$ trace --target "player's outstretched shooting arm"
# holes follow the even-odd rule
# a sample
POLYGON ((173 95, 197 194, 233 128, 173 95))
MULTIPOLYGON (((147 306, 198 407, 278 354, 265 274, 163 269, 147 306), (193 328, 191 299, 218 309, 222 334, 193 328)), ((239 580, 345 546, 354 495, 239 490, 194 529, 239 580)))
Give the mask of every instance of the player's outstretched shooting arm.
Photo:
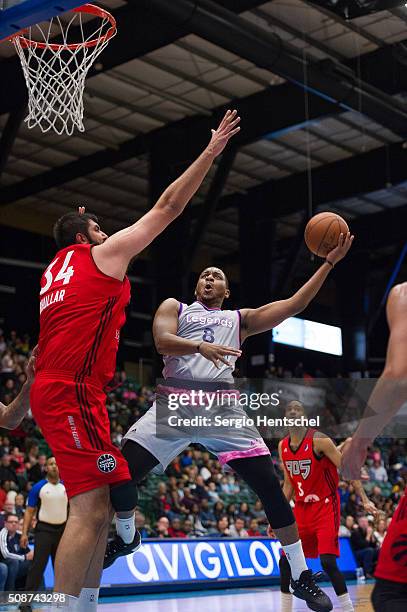
POLYGON ((168 355, 179 356, 199 353, 204 357, 213 362, 216 367, 219 367, 218 360, 230 367, 230 363, 226 360, 226 356, 229 355, 240 357, 241 351, 233 347, 223 346, 203 341, 198 342, 177 336, 178 320, 178 315, 180 304, 175 298, 170 298, 161 303, 156 313, 153 324, 153 333, 155 345, 158 352, 163 355, 168 355))
POLYGON ((390 330, 390 335, 384 369, 369 399, 358 427, 350 440, 346 441, 344 445, 342 465, 341 469, 343 477, 348 479, 359 478, 360 470, 366 459, 368 447, 383 430, 407 400, 407 282, 394 287, 390 292, 387 303, 387 318, 390 330))
POLYGON ((0 402, 0 427, 12 430, 17 427, 25 416, 29 408, 29 403, 31 386, 34 380, 35 374, 35 362, 38 348, 36 346, 33 350, 27 366, 26 375, 27 373, 27 379, 17 397, 7 406, 6 406, 0 402))
POLYGON ((290 298, 270 303, 255 309, 250 309, 246 308, 241 310, 241 323, 242 341, 249 336, 268 331, 280 324, 286 319, 303 311, 315 297, 321 288, 330 272, 337 263, 344 258, 353 243, 354 238, 349 232, 346 236, 341 234, 339 238, 338 246, 329 253, 325 261, 322 265, 308 281, 290 298))
POLYGON ((181 176, 170 185, 163 193, 153 208, 134 224, 110 236, 103 244, 93 247, 92 253, 96 264, 101 271, 108 275, 123 280, 130 260, 142 251, 173 221, 181 214, 200 186, 216 158, 224 149, 228 142, 240 129, 238 125, 240 118, 235 110, 228 110, 217 129, 212 131, 212 136, 208 145, 202 153, 181 176))

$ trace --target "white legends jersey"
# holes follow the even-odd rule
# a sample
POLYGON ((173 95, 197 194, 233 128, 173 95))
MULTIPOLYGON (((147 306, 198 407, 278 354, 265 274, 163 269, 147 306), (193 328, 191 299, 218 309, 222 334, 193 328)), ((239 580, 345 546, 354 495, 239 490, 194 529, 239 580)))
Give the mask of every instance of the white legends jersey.
MULTIPOLYGON (((202 341, 240 349, 240 311, 210 309, 196 300, 193 304, 189 305, 181 303, 178 316, 178 325, 177 336, 195 341, 197 345, 202 341)), ((230 362, 231 368, 220 362, 217 369, 214 364, 199 353, 189 355, 179 356, 164 356, 164 363, 163 378, 168 378, 205 381, 214 380, 221 380, 227 382, 233 382, 232 372, 237 358, 231 355, 225 358, 230 362)))

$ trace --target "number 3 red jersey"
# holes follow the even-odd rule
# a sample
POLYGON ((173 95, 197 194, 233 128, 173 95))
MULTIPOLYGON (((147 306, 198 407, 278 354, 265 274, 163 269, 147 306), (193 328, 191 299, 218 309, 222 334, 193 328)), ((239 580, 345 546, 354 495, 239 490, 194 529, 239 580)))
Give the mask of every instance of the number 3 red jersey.
POLYGON ((323 501, 337 493, 339 478, 336 466, 326 456, 318 457, 315 453, 313 447, 313 439, 316 432, 312 429, 308 429, 300 445, 296 451, 293 451, 290 446, 290 437, 288 436, 283 439, 281 449, 283 462, 295 491, 295 495, 296 503, 301 502, 305 503, 323 501))
POLYGON ((104 274, 97 268, 91 253, 92 246, 88 244, 75 244, 59 251, 42 276, 40 296, 40 322, 39 355, 36 371, 55 379, 68 376, 79 382, 91 381, 101 387, 105 386, 114 376, 120 331, 125 321, 125 309, 130 300, 130 284, 127 277, 120 281, 104 274))

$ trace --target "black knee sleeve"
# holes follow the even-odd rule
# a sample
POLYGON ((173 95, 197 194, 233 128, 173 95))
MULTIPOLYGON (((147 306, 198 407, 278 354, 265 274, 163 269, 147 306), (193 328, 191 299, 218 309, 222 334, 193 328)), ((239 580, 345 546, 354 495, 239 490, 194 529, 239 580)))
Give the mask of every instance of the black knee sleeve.
POLYGON ((116 512, 128 512, 135 509, 138 501, 138 495, 136 485, 131 481, 130 481, 116 485, 111 485, 110 490, 110 499, 113 507, 116 512))
POLYGON ((122 453, 128 464, 131 476, 134 483, 138 483, 146 477, 147 475, 159 462, 149 451, 136 442, 131 440, 126 440, 122 449, 122 453))
POLYGON ((280 588, 281 592, 286 593, 290 593, 289 587, 290 583, 291 575, 291 569, 288 561, 285 555, 282 555, 279 560, 280 580, 280 588))
POLYGON ((327 573, 334 588, 336 595, 340 596, 347 592, 346 582, 344 577, 342 573, 338 568, 337 563, 336 556, 332 554, 321 554, 320 557, 321 565, 324 571, 327 573))
POLYGON ((261 456, 241 459, 230 460, 229 464, 246 482, 254 491, 258 496, 262 503, 267 517, 273 529, 278 529, 290 526, 296 522, 291 507, 284 494, 274 468, 274 466, 270 455, 261 456))

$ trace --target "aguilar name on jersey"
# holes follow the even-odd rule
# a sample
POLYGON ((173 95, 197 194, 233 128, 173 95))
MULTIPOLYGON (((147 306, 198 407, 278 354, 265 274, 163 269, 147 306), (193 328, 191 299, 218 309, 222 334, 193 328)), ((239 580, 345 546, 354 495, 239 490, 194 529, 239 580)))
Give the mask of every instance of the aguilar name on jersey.
POLYGON ((296 503, 301 503, 324 502, 332 496, 337 494, 339 480, 338 471, 335 465, 325 456, 319 457, 315 454, 313 447, 313 439, 316 431, 312 429, 308 429, 299 447, 294 452, 290 445, 290 436, 285 437, 282 442, 282 459, 294 489, 296 503))
MULTIPOLYGON (((202 341, 240 349, 240 311, 209 309, 201 303, 197 301, 190 305, 180 304, 177 336, 195 341, 197 345, 202 341)), ((226 356, 231 368, 219 361, 219 369, 212 362, 202 357, 199 352, 191 355, 177 356, 164 356, 163 378, 198 380, 204 381, 211 380, 220 380, 228 382, 233 382, 232 372, 237 358, 232 356, 226 356)))
POLYGON ((45 271, 41 279, 40 302, 40 322, 39 355, 36 368, 37 373, 46 373, 55 379, 68 376, 82 382, 90 380, 103 387, 113 378, 121 328, 125 321, 125 309, 130 300, 130 283, 126 276, 122 282, 102 273, 95 264, 91 252, 92 246, 88 244, 75 244, 59 251, 45 271))

